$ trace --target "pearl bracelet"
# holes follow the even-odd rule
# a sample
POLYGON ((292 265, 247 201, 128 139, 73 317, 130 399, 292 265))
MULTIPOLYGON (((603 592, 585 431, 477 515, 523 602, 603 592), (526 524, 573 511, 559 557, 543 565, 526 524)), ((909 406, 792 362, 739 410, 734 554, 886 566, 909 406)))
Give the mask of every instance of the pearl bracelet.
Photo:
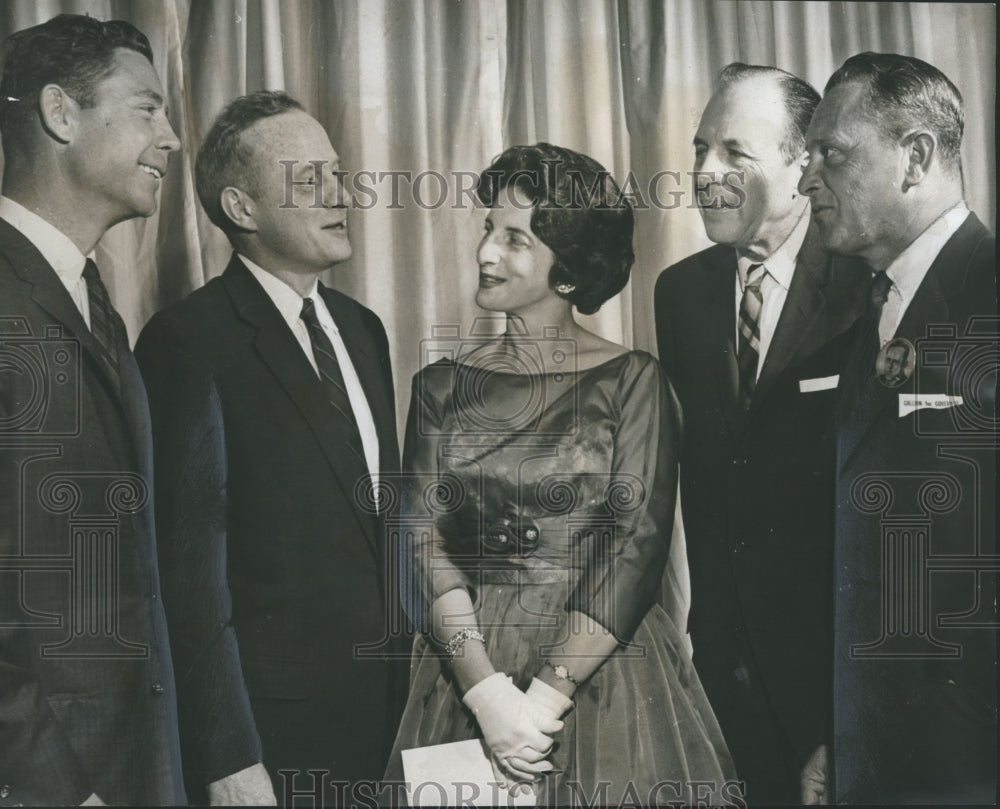
POLYGON ((449 658, 449 662, 454 662, 455 657, 467 641, 471 639, 479 641, 485 645, 485 636, 475 628, 470 627, 466 627, 461 629, 452 636, 447 643, 444 648, 449 658))

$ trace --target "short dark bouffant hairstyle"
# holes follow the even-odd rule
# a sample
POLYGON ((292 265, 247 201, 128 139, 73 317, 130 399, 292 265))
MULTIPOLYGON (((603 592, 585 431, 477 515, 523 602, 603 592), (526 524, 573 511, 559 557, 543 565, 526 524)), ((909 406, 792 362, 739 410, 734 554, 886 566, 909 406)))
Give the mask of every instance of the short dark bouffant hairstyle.
POLYGON ((43 23, 11 34, 4 42, 2 76, 0 80, 0 135, 7 144, 24 137, 37 113, 39 96, 43 87, 50 84, 58 85, 84 109, 94 106, 97 85, 112 72, 115 49, 124 48, 138 52, 152 64, 153 56, 149 41, 143 33, 129 23, 120 20, 104 21, 76 14, 61 14, 43 23))
POLYGON ((230 237, 238 229, 223 210, 220 201, 223 190, 231 185, 254 195, 257 191, 258 169, 254 165, 251 145, 244 140, 243 134, 258 121, 293 110, 303 110, 302 104, 282 91, 259 91, 237 98, 228 104, 217 117, 198 153, 195 166, 195 179, 198 196, 210 220, 230 237))
POLYGON ((719 74, 719 90, 747 79, 759 77, 773 77, 782 91, 787 118, 785 135, 780 146, 781 153, 789 165, 800 157, 805 150, 807 131, 812 117, 820 101, 820 95, 809 83, 791 73, 772 66, 750 65, 736 61, 724 67, 719 74))
POLYGON ((923 128, 935 133, 943 165, 953 170, 960 166, 960 150, 964 129, 964 104, 960 91, 939 69, 917 58, 889 53, 862 52, 851 57, 828 79, 825 94, 839 85, 850 82, 860 82, 867 90, 864 108, 867 115, 887 140, 896 144, 910 129, 923 128))
POLYGON ((634 219, 631 205, 607 170, 596 161, 583 154, 547 143, 531 146, 513 146, 504 151, 479 177, 476 194, 483 204, 492 208, 502 189, 512 185, 532 201, 531 230, 556 256, 549 277, 549 285, 573 284, 573 291, 561 296, 572 303, 582 314, 592 314, 626 286, 634 259, 632 244, 634 219))

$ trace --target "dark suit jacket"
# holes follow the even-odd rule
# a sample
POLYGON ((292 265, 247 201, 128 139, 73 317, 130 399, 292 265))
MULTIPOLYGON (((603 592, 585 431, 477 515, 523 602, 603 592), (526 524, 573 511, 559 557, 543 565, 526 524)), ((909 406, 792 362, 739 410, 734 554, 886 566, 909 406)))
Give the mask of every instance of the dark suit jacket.
MULTIPOLYGON (((157 454, 157 506, 165 596, 177 668, 186 767, 201 786, 259 761, 262 738, 265 766, 327 766, 336 779, 379 778, 391 720, 389 668, 382 656, 358 656, 356 646, 378 644, 387 632, 385 572, 388 563, 382 521, 361 505, 356 488, 368 469, 345 445, 345 425, 329 402, 317 376, 276 307, 236 255, 223 275, 150 320, 135 349, 149 389, 157 454), (309 762, 291 745, 315 738, 309 762)), ((388 342, 378 317, 346 296, 321 286, 321 293, 340 330, 366 394, 379 435, 381 468, 387 477, 399 467, 388 342)), ((280 798, 282 783, 272 771, 280 798)))
POLYGON ((139 371, 125 345, 120 360, 121 389, 112 382, 92 335, 55 272, 23 234, 0 219, 0 785, 0 804, 78 804, 94 791, 108 803, 142 805, 183 803, 174 685, 165 618, 161 607, 153 521, 151 437, 146 397, 139 371))
POLYGON ((696 666, 740 769, 740 749, 760 744, 760 726, 749 727, 741 704, 752 698, 763 702, 798 759, 787 768, 794 772, 822 740, 827 723, 831 610, 828 590, 833 517, 833 382, 824 390, 801 392, 799 382, 837 376, 844 361, 847 332, 861 311, 865 271, 854 263, 836 262, 821 253, 812 227, 799 253, 791 284, 748 411, 739 406, 735 341, 737 260, 734 249, 717 245, 693 255, 662 272, 655 289, 655 309, 660 359, 683 404, 684 436, 681 464, 681 497, 691 577, 692 601, 689 623, 696 666))
POLYGON ((993 803, 997 790, 996 653, 996 574, 982 558, 996 553, 996 357, 1000 331, 997 327, 995 241, 972 214, 940 251, 906 311, 894 337, 909 339, 917 352, 915 372, 902 387, 890 389, 873 380, 864 392, 864 404, 850 417, 845 403, 839 431, 836 546, 835 749, 837 800, 855 803, 993 803), (937 411, 924 409, 900 417, 900 398, 919 394, 962 395, 965 405, 937 411))

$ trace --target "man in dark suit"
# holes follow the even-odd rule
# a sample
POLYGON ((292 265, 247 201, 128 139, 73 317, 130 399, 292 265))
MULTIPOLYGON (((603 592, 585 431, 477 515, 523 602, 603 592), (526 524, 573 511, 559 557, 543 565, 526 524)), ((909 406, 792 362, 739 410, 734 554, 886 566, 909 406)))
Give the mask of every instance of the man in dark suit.
POLYGON ((724 68, 694 137, 701 212, 709 238, 718 243, 663 271, 655 289, 655 310, 660 358, 681 400, 685 420, 681 462, 681 504, 688 546, 692 601, 689 622, 695 665, 720 723, 750 803, 798 803, 801 771, 818 752, 827 732, 831 611, 829 595, 833 484, 832 407, 849 329, 859 313, 859 267, 836 270, 819 248, 805 199, 795 192, 804 155, 804 134, 819 95, 806 82, 775 68, 736 64, 724 68))
POLYGON ((291 803, 297 791, 338 799, 332 783, 380 779, 392 731, 390 664, 372 649, 384 638, 388 615, 382 516, 364 492, 366 475, 389 477, 399 466, 388 341, 378 316, 348 297, 318 283, 320 274, 351 256, 345 197, 338 177, 339 159, 322 127, 286 94, 261 92, 236 99, 219 115, 199 153, 195 171, 199 196, 212 221, 227 233, 235 252, 224 274, 149 321, 135 349, 150 392, 157 460, 157 508, 165 598, 177 666, 182 738, 191 790, 208 785, 212 802, 246 803, 272 800, 269 772, 279 799, 291 803))
POLYGON ((847 803, 994 803, 997 789, 996 653, 996 365, 998 334, 994 240, 964 202, 960 152, 964 115, 961 94, 939 70, 917 58, 867 53, 851 57, 831 78, 808 132, 809 163, 799 188, 810 197, 824 247, 835 253, 861 257, 869 266, 866 312, 858 326, 839 394, 835 563, 836 611, 834 659, 833 798, 847 803), (878 379, 879 354, 902 342, 916 359, 912 373, 896 385, 878 379))
POLYGON ((169 154, 180 146, 165 113, 163 91, 146 37, 128 23, 62 15, 8 37, 0 87, 0 123, 4 152, 3 195, 0 199, 0 805, 173 804, 184 802, 172 666, 159 586, 152 508, 152 445, 146 394, 121 321, 89 255, 109 227, 131 218, 152 215, 169 154))

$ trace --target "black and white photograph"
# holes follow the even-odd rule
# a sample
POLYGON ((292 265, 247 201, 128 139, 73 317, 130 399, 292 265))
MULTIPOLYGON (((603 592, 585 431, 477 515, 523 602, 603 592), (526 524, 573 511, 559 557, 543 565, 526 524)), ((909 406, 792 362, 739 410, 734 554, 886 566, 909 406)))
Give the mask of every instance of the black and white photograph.
POLYGON ((0 0, 0 806, 609 806, 998 805, 998 410, 1000 339, 996 258, 996 4, 790 0, 0 0))

